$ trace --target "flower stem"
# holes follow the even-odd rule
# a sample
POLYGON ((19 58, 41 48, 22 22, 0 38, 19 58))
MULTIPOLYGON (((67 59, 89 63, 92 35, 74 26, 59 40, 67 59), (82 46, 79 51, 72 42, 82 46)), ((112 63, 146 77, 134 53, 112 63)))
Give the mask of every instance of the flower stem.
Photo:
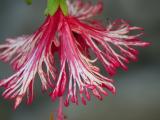
POLYGON ((57 119, 58 120, 64 120, 63 109, 63 97, 60 97, 59 104, 58 112, 57 119))

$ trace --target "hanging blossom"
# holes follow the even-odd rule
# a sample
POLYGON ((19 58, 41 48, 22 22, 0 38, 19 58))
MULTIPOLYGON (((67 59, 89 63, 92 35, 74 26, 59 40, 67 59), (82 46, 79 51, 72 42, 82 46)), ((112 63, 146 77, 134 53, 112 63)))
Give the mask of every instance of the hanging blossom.
MULTIPOLYGON (((113 85, 113 81, 110 76, 114 75, 116 73, 116 69, 120 67, 127 71, 127 64, 131 60, 136 61, 138 52, 134 47, 144 47, 149 45, 149 43, 141 41, 140 38, 142 28, 128 25, 128 23, 123 20, 116 20, 105 27, 90 18, 98 14, 102 11, 102 2, 100 1, 95 5, 88 3, 84 3, 80 0, 48 0, 47 8, 45 12, 47 16, 45 21, 37 31, 31 35, 25 35, 15 38, 11 38, 7 39, 5 44, 0 45, 0 59, 11 64, 15 73, 10 77, 0 80, 0 87, 6 88, 2 95, 6 99, 11 99, 15 100, 14 108, 16 109, 26 95, 28 104, 32 103, 34 96, 33 92, 35 77, 38 73, 41 81, 43 91, 52 90, 50 94, 52 100, 56 100, 59 97, 65 96, 64 104, 68 106, 70 102, 78 104, 78 96, 80 96, 82 103, 86 106, 86 101, 90 99, 90 95, 91 93, 99 99, 102 100, 102 95, 108 96, 108 90, 114 94, 116 91, 113 85), (99 60, 109 74, 105 76, 101 74, 100 68, 95 64, 99 60), (55 61, 55 53, 58 53, 59 58, 60 70, 58 70, 55 61), (141 32, 138 34, 131 34, 132 31, 137 31, 137 30, 141 32)), ((62 116, 61 103, 59 108, 60 114, 59 120, 62 120, 62 116)))

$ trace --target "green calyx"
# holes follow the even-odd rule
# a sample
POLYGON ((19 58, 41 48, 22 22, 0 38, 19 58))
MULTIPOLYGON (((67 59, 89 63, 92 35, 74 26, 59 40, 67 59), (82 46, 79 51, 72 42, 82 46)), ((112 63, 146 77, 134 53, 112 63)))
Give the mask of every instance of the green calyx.
POLYGON ((68 7, 66 1, 67 0, 48 0, 47 9, 46 7, 45 13, 46 15, 50 15, 53 16, 59 8, 60 8, 64 15, 67 16, 68 14, 68 7))

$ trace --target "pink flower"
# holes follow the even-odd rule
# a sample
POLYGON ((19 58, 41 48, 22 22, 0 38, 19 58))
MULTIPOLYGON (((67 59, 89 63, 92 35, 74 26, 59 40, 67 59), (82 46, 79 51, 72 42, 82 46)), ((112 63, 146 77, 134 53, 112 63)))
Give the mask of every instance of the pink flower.
POLYGON ((0 59, 4 60, 5 61, 10 61, 11 64, 15 71, 15 74, 8 78, 0 81, 0 86, 4 86, 6 90, 3 94, 4 98, 9 99, 16 99, 15 104, 15 108, 20 104, 23 97, 27 94, 27 99, 28 99, 27 103, 31 103, 33 99, 33 86, 35 78, 35 74, 36 76, 37 72, 41 79, 42 86, 42 90, 46 90, 50 87, 52 88, 54 87, 52 81, 56 79, 56 69, 54 63, 54 47, 59 46, 59 44, 55 35, 58 26, 59 16, 59 12, 58 12, 53 16, 47 16, 46 20, 42 26, 32 35, 28 36, 24 36, 13 39, 7 39, 7 43, 3 45, 0 46, 1 53, 0 54, 0 59), (46 71, 43 70, 43 66, 45 66, 46 70, 46 71))
POLYGON ((69 15, 65 16, 60 8, 59 8, 53 16, 48 15, 44 23, 35 33, 31 35, 27 35, 19 37, 12 39, 7 39, 7 43, 0 45, 0 59, 6 62, 10 62, 11 65, 16 72, 10 77, 0 81, 0 86, 4 86, 5 90, 3 94, 4 98, 9 99, 15 99, 15 109, 20 104, 24 96, 27 96, 27 103, 31 103, 33 100, 33 88, 35 79, 35 75, 38 74, 41 80, 42 86, 42 90, 48 90, 49 88, 53 89, 50 95, 53 101, 58 97, 64 96, 65 91, 66 93, 65 105, 68 106, 70 101, 74 103, 78 104, 78 95, 80 96, 81 100, 84 105, 86 104, 86 100, 90 100, 90 91, 92 91, 93 95, 102 101, 102 94, 108 96, 108 90, 114 94, 116 91, 113 85, 113 80, 109 77, 102 75, 100 69, 96 64, 97 60, 101 62, 106 70, 110 75, 115 75, 117 67, 121 67, 125 70, 127 70, 126 62, 127 64, 131 60, 136 61, 138 52, 134 47, 137 46, 144 47, 149 45, 149 43, 141 41, 138 37, 142 34, 131 35, 130 32, 134 30, 138 30, 141 32, 142 28, 137 27, 133 27, 123 20, 117 20, 105 27, 101 26, 98 22, 95 22, 89 19, 99 13, 102 9, 102 4, 100 1, 96 6, 89 3, 84 4, 79 0, 73 2, 69 0, 67 2, 69 10, 69 15), (59 73, 55 63, 55 53, 58 52, 60 67, 59 73))

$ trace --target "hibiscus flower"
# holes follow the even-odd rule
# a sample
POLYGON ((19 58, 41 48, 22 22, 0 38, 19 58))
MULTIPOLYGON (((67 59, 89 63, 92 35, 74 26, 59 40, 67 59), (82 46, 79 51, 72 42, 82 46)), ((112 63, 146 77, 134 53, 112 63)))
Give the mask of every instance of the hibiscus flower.
MULTIPOLYGON (((80 0, 48 0, 48 4, 45 13, 47 17, 45 21, 36 32, 31 35, 24 35, 19 37, 7 39, 5 44, 0 45, 0 59, 11 64, 15 72, 13 75, 0 81, 0 87, 6 88, 2 95, 6 99, 14 99, 15 103, 14 108, 16 109, 21 102, 24 96, 27 96, 27 102, 28 104, 32 103, 34 96, 33 90, 36 73, 39 75, 42 85, 42 91, 53 90, 50 94, 52 100, 56 100, 59 97, 65 96, 65 100, 64 104, 68 106, 70 102, 78 104, 78 96, 80 96, 82 103, 86 106, 86 101, 90 99, 90 92, 99 99, 103 100, 102 94, 106 96, 108 95, 108 90, 115 94, 116 90, 110 77, 115 74, 118 67, 122 67, 124 70, 128 70, 126 65, 131 60, 136 61, 138 52, 135 47, 137 46, 142 47, 148 46, 150 43, 141 41, 140 38, 142 28, 128 25, 128 23, 123 20, 117 20, 104 27, 97 21, 91 20, 92 17, 98 14, 102 11, 102 2, 100 1, 95 5, 88 3, 84 3, 80 0), (108 75, 102 75, 100 69, 96 63, 98 60, 104 67, 108 75), (58 70, 55 60, 55 54, 58 53, 60 68, 58 70), (130 33, 136 30, 140 31, 140 33, 134 35, 130 33)), ((62 113, 61 107, 63 106, 61 102, 59 113, 62 113)), ((59 119, 63 117, 59 117, 59 119)))

